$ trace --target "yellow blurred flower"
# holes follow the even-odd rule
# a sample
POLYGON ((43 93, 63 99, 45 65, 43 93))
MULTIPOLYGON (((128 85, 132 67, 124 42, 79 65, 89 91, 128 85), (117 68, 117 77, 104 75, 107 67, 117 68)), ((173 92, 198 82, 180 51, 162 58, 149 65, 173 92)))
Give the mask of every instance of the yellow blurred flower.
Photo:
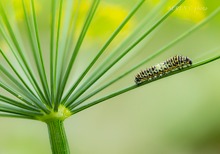
MULTIPOLYGON (((99 37, 103 39, 103 37, 107 37, 108 35, 106 34, 112 33, 120 24, 126 17, 128 14, 130 10, 126 10, 126 8, 108 3, 101 2, 99 6, 92 22, 91 27, 88 32, 88 36, 94 37, 98 38, 99 37)), ((127 34, 131 29, 134 25, 134 18, 128 22, 122 30, 120 34, 127 34)), ((89 4, 85 2, 84 3, 82 2, 80 10, 79 9, 80 14, 87 14, 88 11, 91 4, 89 4)), ((77 25, 80 27, 83 25, 77 25)), ((84 21, 79 21, 82 22, 84 21)))
MULTIPOLYGON (((11 10, 15 11, 13 13, 14 16, 15 14, 15 18, 17 22, 21 22, 21 21, 25 20, 24 17, 24 13, 23 6, 22 2, 23 0, 1 0, 1 2, 2 4, 7 3, 9 5, 11 5, 9 6, 14 8, 11 10)), ((25 4, 27 11, 28 15, 32 14, 31 13, 31 9, 30 11, 31 5, 31 0, 24 0, 25 4)), ((34 0, 36 15, 39 11, 40 9, 40 5, 39 2, 35 0, 35 2, 34 0)))
MULTIPOLYGON (((204 4, 203 0, 185 0, 185 2, 180 6, 179 6, 173 14, 175 16, 182 19, 188 20, 194 22, 198 22, 202 20, 206 17, 206 12, 207 8, 204 4)), ((175 0, 169 0, 167 4, 166 10, 170 9, 179 1, 175 0)), ((158 4, 159 0, 151 0, 151 3, 154 5, 158 4)))
MULTIPOLYGON (((91 31, 90 32, 91 35, 101 36, 109 32, 110 33, 125 19, 129 12, 129 11, 122 7, 109 4, 106 3, 101 5, 97 13, 99 15, 95 18, 94 22, 96 23, 94 27, 93 25, 93 30, 91 31)), ((121 32, 126 34, 133 26, 134 23, 132 22, 133 20, 131 19, 121 32)))
POLYGON ((5 52, 8 52, 10 50, 8 46, 5 41, 3 41, 0 37, 0 49, 5 52))

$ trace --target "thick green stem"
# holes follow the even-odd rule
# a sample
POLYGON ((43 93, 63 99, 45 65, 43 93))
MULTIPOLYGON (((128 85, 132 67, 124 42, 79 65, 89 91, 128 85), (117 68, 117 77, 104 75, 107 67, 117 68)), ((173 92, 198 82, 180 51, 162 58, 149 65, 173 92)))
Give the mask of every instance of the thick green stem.
POLYGON ((52 120, 47 122, 48 129, 50 140, 51 147, 52 151, 53 154, 70 154, 69 146, 68 143, 64 127, 63 122, 62 120, 52 120))

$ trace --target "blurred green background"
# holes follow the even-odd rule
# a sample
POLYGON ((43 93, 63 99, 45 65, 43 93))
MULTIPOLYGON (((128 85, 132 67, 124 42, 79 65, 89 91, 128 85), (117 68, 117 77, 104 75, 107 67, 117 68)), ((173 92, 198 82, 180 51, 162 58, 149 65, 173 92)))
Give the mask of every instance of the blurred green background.
MULTIPOLYGON (((65 121, 66 130, 72 154, 220 154, 220 71, 219 69, 220 61, 218 60, 207 65, 154 82, 141 87, 100 104, 71 117, 65 121)), ((50 154, 50 147, 46 124, 35 121, 19 119, 0 118, 0 154, 50 154)), ((94 23, 92 24, 82 48, 82 54, 81 58, 89 59, 93 53, 102 46, 104 42, 121 21, 123 16, 127 14, 137 0, 122 1, 124 0, 103 0, 94 23), (108 10, 106 14, 105 9, 108 10)), ((213 55, 219 54, 220 50, 215 52, 209 52, 214 49, 220 46, 220 15, 219 15, 200 29, 138 70, 153 65, 166 59, 176 54, 180 54, 188 56, 193 60, 201 60, 213 55)), ((123 70, 133 65, 151 53, 162 47, 198 22, 190 19, 190 17, 184 17, 172 15, 156 30, 147 42, 141 45, 138 54, 118 71, 106 78, 106 81, 116 76, 123 70)), ((45 21, 49 19, 50 11, 49 1, 38 0, 39 8, 38 19, 41 35, 41 39, 47 49, 48 38, 43 37, 49 33, 49 27, 45 21)), ((127 37, 132 30, 141 22, 146 15, 146 10, 154 8, 154 3, 149 0, 142 8, 138 14, 125 29, 123 32, 108 50, 109 52, 113 49, 115 45, 119 44, 121 39, 127 37)), ((110 92, 115 91, 133 83, 133 79, 136 72, 135 72, 111 87, 103 93, 104 95, 110 92)), ((220 5, 220 0, 205 0, 199 2, 206 8, 203 13, 207 16, 220 5)), ((84 60, 79 59, 79 70, 83 68, 84 60)), ((22 14, 19 22, 22 32, 22 14)), ((90 1, 85 1, 85 6, 90 3, 90 1)), ((83 22, 83 17, 78 20, 83 22)), ((19 4, 16 8, 19 10, 19 4)), ((80 21, 78 27, 80 28, 80 21)))

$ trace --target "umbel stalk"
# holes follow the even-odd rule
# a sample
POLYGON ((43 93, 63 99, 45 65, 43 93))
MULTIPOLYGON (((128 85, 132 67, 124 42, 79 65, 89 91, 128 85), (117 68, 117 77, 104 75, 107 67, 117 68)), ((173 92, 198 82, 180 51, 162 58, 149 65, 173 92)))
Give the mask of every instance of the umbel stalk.
POLYGON ((52 152, 54 154, 70 154, 70 151, 66 135, 64 127, 63 120, 54 120, 46 122, 47 124, 48 130, 50 141, 52 152))

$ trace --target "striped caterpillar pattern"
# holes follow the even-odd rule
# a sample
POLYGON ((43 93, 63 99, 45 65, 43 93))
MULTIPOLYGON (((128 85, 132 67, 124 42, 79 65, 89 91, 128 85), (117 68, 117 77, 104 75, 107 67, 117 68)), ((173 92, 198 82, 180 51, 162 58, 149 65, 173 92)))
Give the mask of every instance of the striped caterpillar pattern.
POLYGON ((177 55, 170 58, 165 61, 150 67, 150 68, 145 69, 145 70, 140 72, 135 76, 135 80, 134 80, 137 85, 138 85, 144 82, 144 81, 148 81, 156 79, 165 75, 169 73, 170 72, 185 68, 192 65, 192 60, 185 56, 177 55))

